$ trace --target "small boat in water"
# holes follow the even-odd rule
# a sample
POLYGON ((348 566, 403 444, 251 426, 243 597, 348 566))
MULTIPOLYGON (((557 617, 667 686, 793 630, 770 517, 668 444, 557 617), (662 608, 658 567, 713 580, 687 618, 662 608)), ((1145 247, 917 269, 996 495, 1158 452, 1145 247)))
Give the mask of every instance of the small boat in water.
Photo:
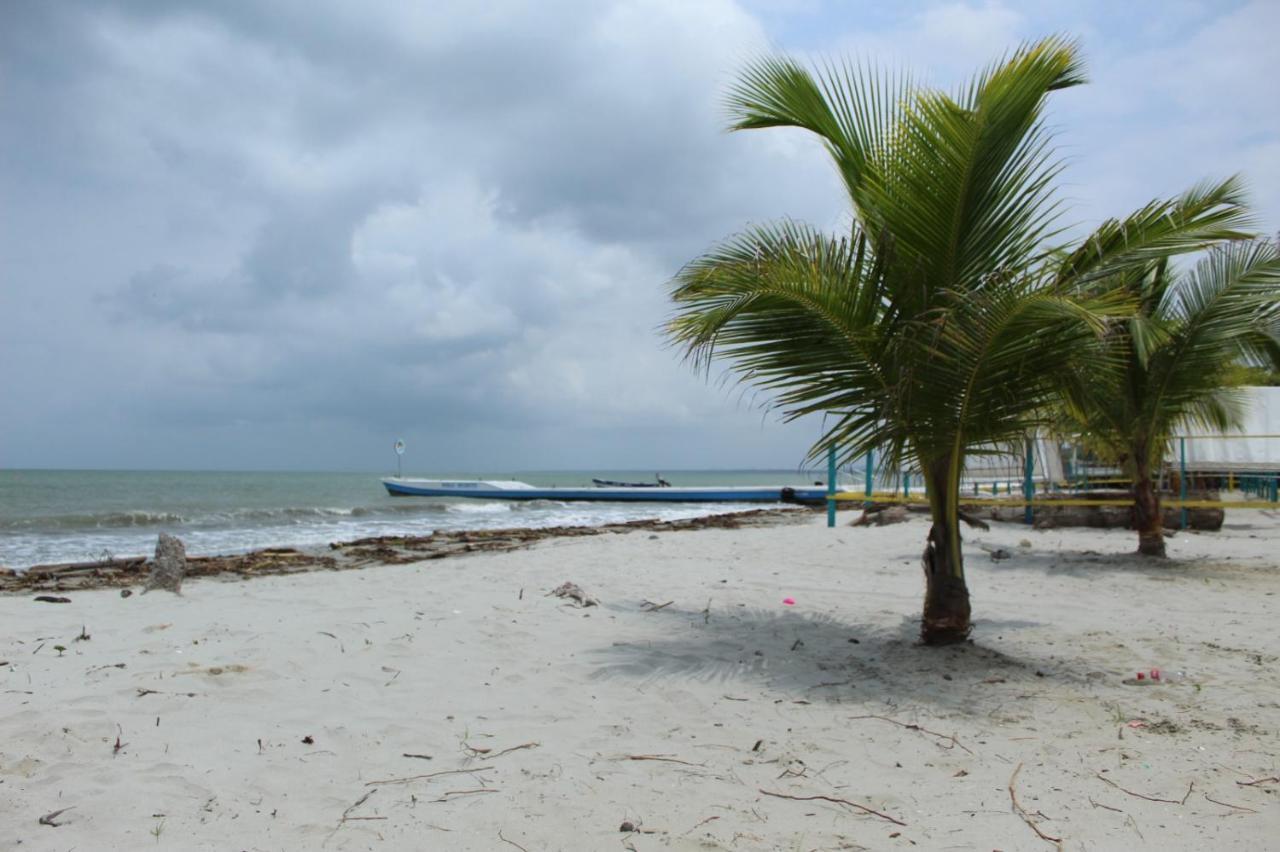
POLYGON ((597 487, 620 487, 641 488, 664 487, 670 487, 670 483, 659 476, 656 478, 656 482, 651 483, 647 482, 639 483, 624 482, 609 480, 605 480, 594 478, 592 480, 593 485, 597 487))
POLYGON ((797 487, 786 486, 672 486, 617 484, 588 487, 540 487, 514 480, 442 480, 386 478, 381 481, 391 496, 458 497, 477 499, 630 502, 739 502, 820 504, 826 500, 826 486, 797 487))

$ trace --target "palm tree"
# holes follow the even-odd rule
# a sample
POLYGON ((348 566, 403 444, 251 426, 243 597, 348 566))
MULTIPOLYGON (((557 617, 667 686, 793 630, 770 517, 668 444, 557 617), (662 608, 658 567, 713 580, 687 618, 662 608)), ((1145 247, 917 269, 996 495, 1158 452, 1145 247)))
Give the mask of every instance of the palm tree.
POLYGON ((727 359, 743 380, 766 390, 787 419, 823 412, 831 426, 810 452, 815 458, 834 446, 845 463, 876 448, 890 465, 909 464, 923 472, 932 521, 922 560, 926 583, 921 639, 930 645, 962 641, 970 630, 970 607, 958 528, 960 479, 966 456, 1020 439, 1044 420, 1045 403, 1056 393, 1064 352, 1097 350, 1086 345, 1105 329, 1105 314, 1125 308, 1113 297, 1087 302, 1077 297, 1078 281, 1124 270, 1154 251, 1190 250, 1230 233, 1241 212, 1232 186, 1200 193, 1172 215, 1143 220, 1125 242, 1105 242, 1069 257, 1048 250, 1060 207, 1051 188, 1059 169, 1040 115, 1048 93, 1084 82, 1077 46, 1057 37, 1024 46, 977 76, 955 96, 840 64, 812 73, 787 58, 767 58, 750 64, 728 96, 733 130, 794 126, 815 133, 831 157, 851 203, 851 233, 836 238, 790 221, 750 228, 688 264, 672 283, 677 308, 667 333, 698 366, 706 368, 714 355, 727 359))
POLYGON ((1176 275, 1167 257, 1155 257, 1147 263, 1098 281, 1095 287, 1124 292, 1137 308, 1131 316, 1111 327, 1095 345, 1100 351, 1090 358, 1087 378, 1072 384, 1066 400, 1066 427, 1119 464, 1133 482, 1134 514, 1141 555, 1166 556, 1160 498, 1154 479, 1163 467, 1165 451, 1174 432, 1192 424, 1223 432, 1240 426, 1242 412, 1233 385, 1248 375, 1238 368, 1241 361, 1261 366, 1280 366, 1280 251, 1267 242, 1242 242, 1212 250, 1188 274, 1176 275))

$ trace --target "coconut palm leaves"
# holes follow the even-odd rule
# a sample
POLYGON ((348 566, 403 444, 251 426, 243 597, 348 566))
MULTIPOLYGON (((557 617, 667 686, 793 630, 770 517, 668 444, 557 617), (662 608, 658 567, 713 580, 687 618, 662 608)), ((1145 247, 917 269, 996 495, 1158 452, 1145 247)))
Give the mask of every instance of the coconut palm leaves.
POLYGON ((1105 353, 1110 369, 1099 374, 1093 357, 1088 380, 1074 384, 1067 398, 1068 426, 1122 464, 1134 482, 1135 516, 1141 554, 1165 556, 1160 503, 1153 477, 1158 476, 1171 435, 1188 426, 1201 426, 1218 432, 1238 427, 1241 413, 1231 385, 1239 363, 1280 366, 1280 253, 1272 243, 1240 242, 1213 250, 1185 275, 1175 275, 1168 260, 1158 255, 1148 263, 1095 282, 1093 286, 1124 290, 1137 306, 1132 316, 1114 326, 1094 346, 1105 353))
POLYGON ((958 486, 966 454, 1015 441, 1044 419, 1045 406, 1062 379, 1065 356, 1111 358, 1111 351, 1087 345, 1106 329, 1106 316, 1128 310, 1128 296, 1089 288, 1086 283, 1141 264, 1153 254, 1191 250, 1232 234, 1240 212, 1230 186, 1179 208, 1181 220, 1157 205, 1098 235, 1097 245, 1078 251, 1051 251, 1060 209, 1052 185, 1060 167, 1041 116, 1048 93, 1084 81, 1075 44, 1052 38, 1025 46, 983 72, 954 96, 845 65, 828 65, 815 74, 786 58, 769 58, 749 66, 728 96, 734 130, 794 126, 815 133, 830 154, 849 197, 853 223, 848 236, 830 236, 790 221, 755 228, 730 239, 683 268, 672 285, 677 310, 667 332, 702 367, 715 357, 726 360, 743 380, 766 390, 788 417, 824 412, 832 424, 813 452, 835 445, 846 461, 874 448, 922 470, 934 520, 924 555, 926 598, 922 634, 926 642, 955 642, 968 634, 969 608, 958 530, 958 486))

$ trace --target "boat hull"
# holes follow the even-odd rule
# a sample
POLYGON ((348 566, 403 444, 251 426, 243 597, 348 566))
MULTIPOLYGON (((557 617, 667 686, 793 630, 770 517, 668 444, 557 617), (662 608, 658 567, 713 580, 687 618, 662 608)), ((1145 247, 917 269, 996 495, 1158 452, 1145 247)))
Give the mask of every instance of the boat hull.
POLYGON ((761 486, 737 487, 724 486, 643 488, 623 487, 538 487, 517 483, 501 486, 479 481, 443 481, 388 478, 381 481, 391 496, 453 497, 510 501, 519 500, 692 503, 721 502, 795 503, 820 504, 826 500, 826 489, 821 487, 761 486))

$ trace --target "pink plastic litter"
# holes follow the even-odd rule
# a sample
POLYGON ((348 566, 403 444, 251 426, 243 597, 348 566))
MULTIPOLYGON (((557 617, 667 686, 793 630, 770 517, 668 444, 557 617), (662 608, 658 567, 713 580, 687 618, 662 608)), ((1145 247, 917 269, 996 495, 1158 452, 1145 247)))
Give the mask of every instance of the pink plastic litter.
POLYGON ((794 598, 788 597, 783 599, 782 604, 789 606, 793 606, 796 602, 794 598))

